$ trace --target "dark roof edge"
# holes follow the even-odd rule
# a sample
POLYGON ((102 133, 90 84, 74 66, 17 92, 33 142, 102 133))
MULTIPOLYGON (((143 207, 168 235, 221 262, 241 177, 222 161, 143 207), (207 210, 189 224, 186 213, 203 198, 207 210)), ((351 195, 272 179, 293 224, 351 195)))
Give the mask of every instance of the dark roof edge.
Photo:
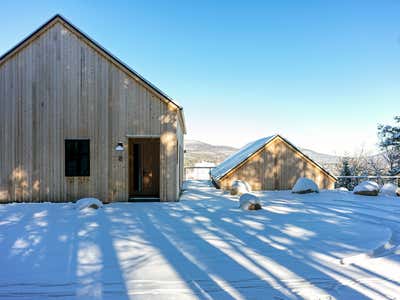
MULTIPOLYGON (((176 102, 169 96, 145 78, 115 56, 97 42, 91 38, 79 28, 73 24, 60 14, 56 14, 46 22, 16 45, 9 50, 7 52, 0 56, 0 65, 3 59, 5 59, 31 38, 47 26, 54 21, 59 18, 60 19, 80 34, 90 42, 114 60, 124 68, 142 81, 148 86, 179 109, 181 111, 183 111, 183 107, 176 102)), ((185 123, 183 115, 182 117, 184 132, 186 132, 186 128, 185 123)))
POLYGON ((336 180, 337 180, 337 177, 332 174, 328 171, 320 164, 311 158, 284 137, 278 134, 277 134, 274 139, 277 137, 279 137, 301 154, 317 166, 324 172, 331 177, 336 180))
POLYGON ((40 26, 34 31, 17 44, 13 47, 0 56, 0 62, 8 56, 15 51, 26 42, 33 36, 35 35, 52 22, 58 17, 64 20, 64 18, 60 16, 62 15, 57 14, 50 19, 40 26))

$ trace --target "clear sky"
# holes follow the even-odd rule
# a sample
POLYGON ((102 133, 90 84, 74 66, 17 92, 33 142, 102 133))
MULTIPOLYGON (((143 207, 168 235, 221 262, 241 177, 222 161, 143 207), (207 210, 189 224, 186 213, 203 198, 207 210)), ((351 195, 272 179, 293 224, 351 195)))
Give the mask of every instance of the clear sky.
POLYGON ((400 0, 356 1, 188 1, 64 1, 2 1, 0 12, 0 54, 9 49, 55 14, 60 13, 102 45, 184 106, 189 138, 217 144, 240 146, 253 139, 279 132, 298 146, 322 152, 340 154, 346 151, 350 153, 361 147, 374 151, 377 140, 376 127, 378 123, 390 122, 393 116, 400 113, 400 0))

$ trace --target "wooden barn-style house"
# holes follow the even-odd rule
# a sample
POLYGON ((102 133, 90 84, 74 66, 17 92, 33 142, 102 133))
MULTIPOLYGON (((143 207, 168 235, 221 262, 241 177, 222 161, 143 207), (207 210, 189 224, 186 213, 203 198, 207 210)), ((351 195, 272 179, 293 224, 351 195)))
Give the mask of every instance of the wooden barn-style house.
POLYGON ((27 202, 48 201, 71 201, 84 197, 95 197, 105 201, 175 201, 179 199, 183 175, 183 137, 185 133, 185 124, 182 108, 171 98, 115 57, 63 17, 56 15, 15 47, 0 57, 0 202, 21 201, 27 202))
POLYGON ((320 189, 333 189, 336 178, 317 163, 304 154, 296 147, 286 139, 279 135, 273 135, 255 141, 248 144, 235 153, 230 156, 215 168, 211 170, 211 177, 215 185, 219 188, 226 189, 230 189, 232 183, 236 180, 246 181, 250 185, 253 190, 284 190, 291 189, 299 177, 306 177, 314 180, 320 189))

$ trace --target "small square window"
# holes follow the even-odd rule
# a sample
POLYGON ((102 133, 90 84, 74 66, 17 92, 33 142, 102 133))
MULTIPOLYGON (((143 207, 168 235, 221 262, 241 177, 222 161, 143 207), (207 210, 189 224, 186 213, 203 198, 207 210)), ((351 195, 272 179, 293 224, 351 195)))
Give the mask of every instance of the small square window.
POLYGON ((77 139, 73 140, 69 139, 65 141, 65 176, 69 177, 76 176, 90 176, 90 140, 83 140, 77 139))

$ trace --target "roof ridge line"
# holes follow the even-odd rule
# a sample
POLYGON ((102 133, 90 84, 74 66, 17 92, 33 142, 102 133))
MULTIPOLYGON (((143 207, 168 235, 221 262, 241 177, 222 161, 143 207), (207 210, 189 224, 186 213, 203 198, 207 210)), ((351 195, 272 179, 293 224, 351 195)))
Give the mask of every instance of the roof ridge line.
POLYGON ((170 103, 172 103, 182 114, 181 118, 183 123, 183 129, 186 133, 186 128, 185 121, 183 115, 183 107, 171 97, 160 89, 155 85, 133 69, 121 60, 106 49, 99 43, 93 39, 81 29, 75 25, 65 17, 58 13, 57 13, 40 26, 34 31, 20 41, 20 42, 0 56, 0 67, 6 60, 10 56, 26 43, 33 37, 52 23, 52 22, 57 21, 63 22, 83 37, 96 48, 97 48, 117 64, 124 69, 134 77, 136 77, 157 94, 170 103))

